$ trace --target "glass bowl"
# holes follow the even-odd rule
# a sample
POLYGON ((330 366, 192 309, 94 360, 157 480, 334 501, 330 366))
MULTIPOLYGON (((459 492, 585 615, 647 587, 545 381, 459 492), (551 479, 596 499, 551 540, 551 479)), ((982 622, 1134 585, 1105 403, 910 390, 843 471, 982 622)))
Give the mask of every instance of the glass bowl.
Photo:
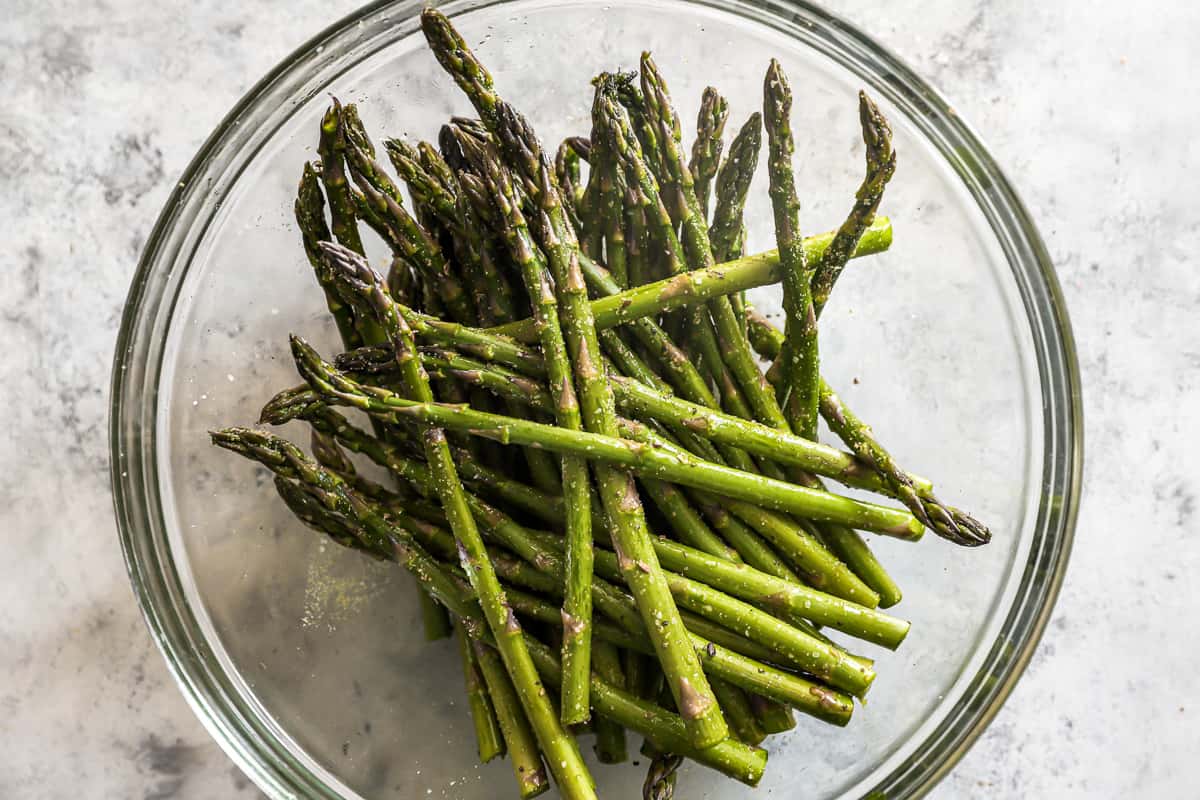
MULTIPOLYGON (((993 716, 1024 668, 1049 616, 1070 549, 1082 471, 1079 381, 1067 316, 1049 258, 1026 211, 983 146, 939 95, 888 52, 834 16, 803 2, 518 1, 449 3, 444 7, 495 73, 499 89, 529 115, 549 143, 589 130, 590 76, 603 69, 634 67, 641 49, 654 51, 685 120, 693 120, 704 82, 714 82, 731 101, 731 130, 759 105, 766 60, 780 57, 797 91, 797 162, 805 228, 812 233, 837 226, 859 181, 861 154, 854 93, 865 87, 894 124, 900 166, 883 205, 897 229, 892 251, 848 267, 823 322, 823 372, 908 468, 937 479, 941 494, 989 521, 996 536, 988 547, 965 551, 930 536, 918 545, 878 540, 879 554, 907 591, 897 612, 913 621, 912 633, 898 653, 872 651, 880 674, 868 703, 844 730, 808 720, 770 742, 771 760, 759 794, 815 798, 919 796, 953 765, 993 716)), ((130 576, 149 625, 187 699, 221 746, 270 797, 508 797, 512 777, 506 762, 478 767, 453 644, 422 642, 414 587, 391 570, 324 542, 288 517, 262 471, 209 445, 206 430, 253 421, 270 393, 298 381, 286 351, 287 332, 298 331, 332 354, 336 341, 290 216, 300 164, 315 155, 315 129, 329 94, 359 103, 371 133, 432 138, 443 119, 469 107, 438 67, 418 31, 419 2, 373 4, 317 36, 256 85, 201 148, 158 220, 130 290, 114 365, 111 440, 115 503, 130 576)), ((681 775, 681 798, 734 798, 749 790, 697 766, 681 775)), ((750 251, 773 247, 765 178, 760 175, 748 210, 750 251)), ((636 797, 643 769, 628 765, 597 770, 601 797, 636 797)), ((754 296, 760 309, 778 310, 778 293, 765 289, 754 296)))

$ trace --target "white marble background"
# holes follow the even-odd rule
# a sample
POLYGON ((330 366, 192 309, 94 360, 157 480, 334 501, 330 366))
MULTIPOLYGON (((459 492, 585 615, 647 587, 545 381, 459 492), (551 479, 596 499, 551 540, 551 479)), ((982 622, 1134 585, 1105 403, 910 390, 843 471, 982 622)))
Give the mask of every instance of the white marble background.
MULTIPOLYGON (((1156 3, 1151 14, 1120 3, 831 0, 830 5, 897 51, 944 90, 984 136, 1038 218, 1060 272, 1075 326, 1084 378, 1088 461, 1075 557, 1053 622, 1023 681, 981 741, 933 794, 935 798, 1193 797, 1200 775, 1200 702, 1193 673, 1200 658, 1197 517, 1200 482, 1200 315, 1200 214, 1191 194, 1200 157, 1194 76, 1200 7, 1181 1, 1156 3)), ((199 798, 256 796, 256 791, 208 738, 173 685, 135 607, 116 540, 107 478, 106 415, 109 362, 127 284, 146 235, 174 179, 224 112, 256 78, 327 22, 354 9, 354 0, 231 3, 182 0, 4 0, 0 28, 0 397, 0 712, 0 798, 199 798)))

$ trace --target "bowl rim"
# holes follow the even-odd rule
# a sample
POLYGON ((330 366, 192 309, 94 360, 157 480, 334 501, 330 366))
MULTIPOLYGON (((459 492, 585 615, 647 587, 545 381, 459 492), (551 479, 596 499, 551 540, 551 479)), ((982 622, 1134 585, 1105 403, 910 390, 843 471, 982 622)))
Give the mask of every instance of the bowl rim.
MULTIPOLYGON (((801 24, 825 45, 817 50, 850 68, 852 56, 877 66, 881 75, 872 87, 905 110, 924 135, 932 139, 986 215, 1014 272, 1033 337, 1044 412, 1043 494, 1021 586, 1034 577, 1037 586, 1014 599, 986 658, 958 703, 914 751, 880 780, 867 797, 921 797, 949 772, 984 731, 1023 674, 1047 626, 1062 584, 1073 543, 1081 492, 1083 448, 1082 391, 1073 333, 1053 264, 1029 212, 976 133, 943 96, 890 51, 843 19, 805 0, 683 0, 778 24, 801 24), (1013 260, 1016 251, 1037 269, 1021 272, 1013 260)), ((171 318, 176 297, 165 297, 171 272, 154 269, 181 216, 205 191, 197 181, 219 157, 240 120, 266 98, 272 88, 311 65, 314 55, 354 34, 361 23, 393 8, 402 11, 392 22, 413 17, 423 5, 415 0, 377 0, 339 19, 300 45, 249 89, 208 136, 175 185, 148 238, 131 283, 114 352, 109 405, 110 479, 120 542, 135 596, 155 642, 193 712, 230 758, 265 792, 274 797, 343 797, 347 787, 322 779, 291 754, 282 738, 238 692, 195 625, 180 617, 180 604, 161 602, 180 593, 173 562, 155 545, 163 527, 157 476, 156 414, 164 325, 154 323, 171 318)), ((465 0, 448 4, 450 15, 507 3, 514 0, 465 0)))

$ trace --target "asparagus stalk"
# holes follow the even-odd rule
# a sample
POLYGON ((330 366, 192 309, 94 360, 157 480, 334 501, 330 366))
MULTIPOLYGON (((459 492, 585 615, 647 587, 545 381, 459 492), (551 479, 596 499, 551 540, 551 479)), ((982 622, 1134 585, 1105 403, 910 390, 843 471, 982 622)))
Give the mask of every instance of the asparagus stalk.
MULTIPOLYGON (((779 281, 782 276, 778 250, 771 250, 707 268, 673 276, 592 301, 593 314, 598 327, 605 328, 626 324, 634 320, 668 312, 678 308, 779 281)), ((887 217, 879 216, 864 233, 851 257, 859 257, 881 252, 890 246, 892 234, 891 223, 887 217)), ((490 329, 496 333, 525 342, 537 341, 534 323, 527 319, 490 329)), ((833 237, 831 232, 804 238, 805 257, 810 263, 818 260, 825 251, 833 237)))
MULTIPOLYGON (((602 763, 612 764, 624 762, 627 758, 627 753, 624 729, 618 723, 603 717, 594 720, 596 737, 595 750, 598 760, 602 763)), ((594 644, 592 662, 596 676, 618 689, 626 689, 625 679, 621 666, 619 651, 615 645, 606 641, 599 641, 594 644)))
POLYGON ((626 190, 623 175, 610 158, 603 163, 595 165, 593 169, 601 170, 601 196, 603 205, 599 215, 605 239, 604 255, 606 265, 620 285, 626 286, 629 284, 625 230, 625 216, 624 201, 626 190))
MULTIPOLYGON (((588 697, 591 650, 591 598, 592 546, 590 482, 586 460, 576 456, 564 456, 561 467, 566 522, 567 558, 565 599, 562 610, 564 625, 562 660, 564 672, 561 715, 564 724, 580 724, 590 717, 588 697)), ((479 152, 477 162, 482 166, 496 206, 506 221, 505 232, 510 255, 519 266, 539 324, 541 343, 556 420, 563 428, 579 431, 584 428, 572 378, 572 369, 558 315, 558 308, 546 260, 533 240, 507 174, 485 152, 479 152)))
POLYGON ((649 226, 644 209, 635 205, 630 187, 626 186, 626 203, 628 222, 628 232, 626 238, 626 252, 628 283, 631 287, 641 286, 650 281, 653 270, 653 259, 650 251, 649 226))
MULTIPOLYGON (((652 740, 661 748, 674 751, 752 786, 757 785, 764 771, 767 756, 766 751, 746 745, 733 739, 724 739, 709 747, 701 749, 694 746, 684 719, 679 715, 666 712, 656 705, 615 687, 593 674, 591 689, 595 710, 600 714, 652 740)), ((530 652, 545 680, 553 685, 560 679, 561 669, 551 650, 538 642, 530 642, 530 652)))
POLYGON ((723 149, 723 134, 729 111, 727 102, 714 87, 705 87, 697 120, 697 136, 692 148, 692 156, 688 169, 694 178, 696 195, 702 215, 707 219, 711 185, 717 173, 723 149))
POLYGON ((817 265, 812 281, 812 292, 815 311, 819 315, 828 300, 834 285, 854 248, 866 229, 873 221, 885 188, 894 173, 896 162, 896 153, 892 146, 892 134, 889 124, 877 107, 864 92, 860 92, 860 120, 866 151, 866 175, 856 194, 856 199, 850 213, 817 265))
POLYGON ((479 758, 482 763, 486 763, 506 752, 505 742, 482 674, 468 636, 460 626, 456 626, 463 664, 465 687, 470 711, 474 726, 479 758))
POLYGON ((678 770, 683 762, 683 757, 672 753, 654 752, 643 785, 642 795, 644 800, 673 800, 678 770))
MULTIPOLYGON (((580 251, 592 258, 599 260, 603 258, 603 246, 606 233, 606 218, 614 201, 613 194, 614 187, 613 174, 614 164, 606 142, 593 130, 590 137, 589 162, 590 169, 587 183, 582 193, 580 218, 581 228, 578 238, 580 251)), ((603 79, 602 74, 592 82, 603 79)))
POLYGON ((342 123, 343 109, 336 97, 322 119, 318 150, 321 162, 321 178, 329 203, 333 233, 339 243, 359 253, 363 252, 361 239, 358 232, 355 211, 345 170, 345 138, 342 123))
POLYGON ((301 233, 304 249, 318 282, 324 293, 328 310, 333 318, 345 347, 353 348, 363 344, 357 329, 352 309, 340 300, 319 251, 318 242, 331 240, 331 233, 325 221, 325 203, 316 169, 312 164, 305 162, 294 206, 294 214, 301 233))
POLYGON ((779 361, 787 388, 786 417, 793 430, 804 438, 815 440, 817 436, 819 365, 816 313, 814 309, 808 264, 799 231, 799 206, 792 166, 794 143, 791 128, 792 93, 787 77, 778 61, 772 58, 764 83, 764 116, 768 138, 768 169, 776 235, 783 273, 784 304, 787 315, 787 336, 779 361))
POLYGON ((716 203, 709 232, 709 236, 715 259, 723 262, 741 257, 744 244, 744 208, 750 185, 758 163, 762 134, 762 116, 758 111, 749 117, 731 143, 728 155, 717 173, 716 186, 716 203))
POLYGON ((827 384, 820 385, 820 404, 822 415, 836 435, 859 456, 873 465, 878 473, 887 481, 892 491, 922 522, 940 536, 954 543, 966 546, 980 546, 990 540, 990 530, 961 510, 943 505, 929 490, 923 494, 916 488, 911 479, 880 444, 869 427, 846 407, 827 384))
POLYGON ((537 744, 537 741, 523 710, 520 699, 498 653, 494 649, 478 640, 472 640, 470 644, 494 704, 522 800, 543 794, 551 787, 537 744))
MULTIPOLYGON (((521 699, 556 782, 565 797, 595 798, 591 776, 583 763, 574 740, 565 732, 534 671, 520 626, 507 607, 503 592, 469 508, 442 427, 428 426, 423 433, 424 448, 443 508, 460 549, 460 561, 478 597, 490 630, 521 699)), ((325 245, 323 249, 347 294, 353 294, 374 314, 391 339, 406 391, 420 402, 431 403, 432 399, 427 377, 417 358, 414 337, 390 297, 382 290, 382 281, 359 255, 335 245, 325 245)))
POLYGON ((710 678, 710 682, 735 736, 741 741, 752 746, 757 746, 765 739, 766 735, 759 723, 747 694, 738 687, 718 678, 710 678))
POLYGON ((580 170, 580 154, 575 145, 575 137, 562 142, 556 153, 555 162, 555 174, 564 196, 564 207, 578 235, 582 229, 579 205, 580 192, 578 187, 581 179, 580 170))

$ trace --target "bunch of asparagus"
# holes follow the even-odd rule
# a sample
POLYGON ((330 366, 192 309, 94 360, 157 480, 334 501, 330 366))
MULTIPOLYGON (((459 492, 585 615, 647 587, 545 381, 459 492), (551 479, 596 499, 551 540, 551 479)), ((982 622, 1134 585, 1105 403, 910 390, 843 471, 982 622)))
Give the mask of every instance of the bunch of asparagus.
POLYGON ((764 772, 766 735, 794 727, 793 710, 844 726, 875 677, 873 662, 828 638, 827 629, 892 649, 904 641, 909 624, 879 610, 898 603, 902 593, 858 531, 916 541, 926 528, 960 545, 983 544, 988 529, 935 497, 930 482, 904 471, 819 374, 817 321, 845 264, 890 246, 891 224, 875 212, 896 164, 887 122, 866 95, 859 96, 867 172, 845 223, 834 233, 802 238, 792 169, 791 90, 778 62, 770 63, 761 112, 749 117, 721 159, 728 104, 712 87, 705 92, 689 159, 663 75, 647 53, 637 74, 605 73, 595 79, 590 136, 567 139, 552 157, 442 13, 426 10, 422 26, 434 55, 473 103, 479 117, 450 119, 434 144, 387 140, 382 148, 400 180, 390 177, 354 106, 334 102, 321 122, 318 162, 304 166, 295 207, 304 247, 346 350, 330 362, 297 335, 290 342, 303 383, 268 401, 261 423, 307 422, 312 453, 261 429, 232 428, 212 433, 215 442, 272 470, 279 495, 300 520, 336 542, 406 567, 420 586, 427 637, 458 636, 480 759, 510 756, 521 797, 535 797, 554 781, 567 799, 596 796, 576 736, 590 730, 600 762, 626 760, 626 730, 641 734, 650 764, 645 797, 668 798, 680 760, 687 757, 753 786, 764 772), (778 250, 745 256, 743 211, 765 129, 778 250), (746 288, 782 282, 788 323, 781 333, 745 302, 746 288), (367 264, 359 222, 381 237, 394 255, 385 277, 367 264), (893 498, 904 507, 863 502, 827 490, 825 479, 893 498), (386 468, 393 481, 386 487, 359 474, 350 452, 386 468), (821 417, 849 452, 816 440, 821 417), (365 411, 371 428, 356 426, 336 408, 365 411))

